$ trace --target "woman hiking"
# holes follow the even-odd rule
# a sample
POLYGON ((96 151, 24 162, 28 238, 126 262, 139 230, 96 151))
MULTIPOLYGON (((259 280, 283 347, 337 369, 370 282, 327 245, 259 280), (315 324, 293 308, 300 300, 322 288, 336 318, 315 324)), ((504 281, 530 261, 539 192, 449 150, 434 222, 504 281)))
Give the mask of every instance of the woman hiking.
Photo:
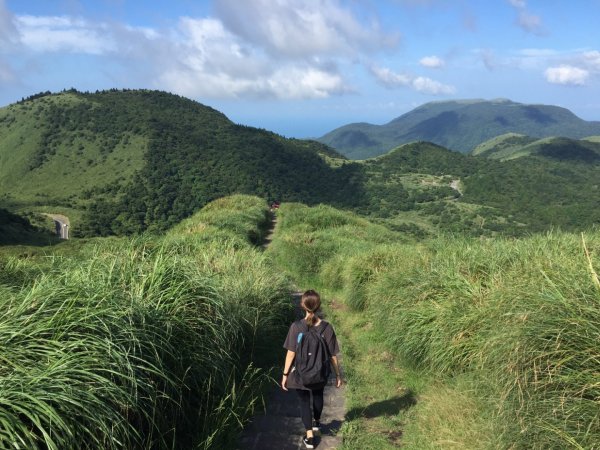
POLYGON ((291 324, 283 347, 287 349, 281 386, 284 390, 295 389, 300 401, 301 416, 306 432, 303 441, 306 447, 310 449, 314 448, 314 433, 320 431, 320 420, 323 408, 323 398, 324 390, 331 367, 336 375, 336 388, 341 387, 342 381, 337 356, 339 348, 333 326, 315 314, 320 310, 321 303, 319 294, 313 290, 308 290, 302 294, 300 305, 305 313, 305 317, 291 324))

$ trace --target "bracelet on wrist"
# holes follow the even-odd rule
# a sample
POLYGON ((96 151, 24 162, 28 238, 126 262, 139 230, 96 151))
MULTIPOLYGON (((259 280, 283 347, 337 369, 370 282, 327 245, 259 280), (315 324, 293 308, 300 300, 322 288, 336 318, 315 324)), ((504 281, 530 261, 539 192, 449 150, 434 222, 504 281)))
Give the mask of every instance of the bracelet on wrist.
POLYGON ((288 376, 289 375, 289 371, 288 373, 285 373, 284 371, 283 376, 288 376))

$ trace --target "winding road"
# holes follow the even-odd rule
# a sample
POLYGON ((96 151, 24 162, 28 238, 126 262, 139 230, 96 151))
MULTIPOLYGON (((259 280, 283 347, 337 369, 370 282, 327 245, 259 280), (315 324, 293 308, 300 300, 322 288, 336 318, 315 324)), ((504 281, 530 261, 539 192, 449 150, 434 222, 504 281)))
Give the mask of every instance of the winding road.
POLYGON ((57 235, 62 239, 69 240, 69 231, 70 223, 69 218, 63 215, 57 214, 51 214, 47 213, 45 215, 51 218, 55 222, 56 230, 57 235))

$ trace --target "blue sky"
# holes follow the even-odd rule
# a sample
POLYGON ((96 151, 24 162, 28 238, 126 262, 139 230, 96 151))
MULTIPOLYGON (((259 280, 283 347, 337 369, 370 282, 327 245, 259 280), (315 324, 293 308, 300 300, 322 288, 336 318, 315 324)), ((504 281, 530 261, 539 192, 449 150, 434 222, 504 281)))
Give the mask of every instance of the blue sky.
POLYGON ((0 0, 0 105, 6 105, 36 92, 74 87, 81 90, 117 88, 151 88, 177 93, 218 109, 235 122, 265 128, 287 136, 316 137, 349 122, 385 123, 425 102, 471 98, 508 98, 517 102, 553 104, 565 107, 587 120, 600 120, 600 0, 168 0, 0 0))

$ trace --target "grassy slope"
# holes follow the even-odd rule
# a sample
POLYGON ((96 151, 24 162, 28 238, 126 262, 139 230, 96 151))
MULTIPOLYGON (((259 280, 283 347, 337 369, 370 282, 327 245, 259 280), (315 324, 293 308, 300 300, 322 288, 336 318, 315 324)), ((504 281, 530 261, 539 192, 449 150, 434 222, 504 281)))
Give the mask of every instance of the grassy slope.
POLYGON ((133 173, 143 166, 143 155, 149 141, 146 136, 125 132, 118 136, 119 140, 110 152, 105 151, 105 133, 92 131, 83 126, 78 129, 66 130, 53 142, 42 137, 50 135, 51 126, 57 119, 57 111, 76 111, 80 107, 93 109, 101 108, 100 104, 73 93, 64 93, 45 97, 0 109, 0 187, 7 200, 21 205, 70 204, 82 199, 84 190, 107 186, 130 179, 133 173), (32 169, 33 161, 43 146, 45 141, 55 153, 42 165, 32 169))
POLYGON ((471 154, 475 156, 483 156, 494 159, 503 159, 507 156, 511 155, 515 149, 519 149, 524 146, 536 140, 535 138, 515 133, 507 133, 489 140, 480 144, 472 150, 471 154))
POLYGON ((591 163, 596 162, 600 159, 600 145, 592 140, 586 139, 578 140, 559 137, 551 137, 540 139, 535 139, 527 136, 517 135, 504 135, 481 144, 471 154, 504 161, 527 156, 539 156, 555 160, 583 162, 591 163))
POLYGON ((127 448, 234 448, 237 434, 257 403, 260 387, 271 381, 265 375, 278 354, 272 346, 284 338, 291 309, 288 282, 250 242, 260 235, 268 209, 265 201, 255 197, 239 196, 217 200, 164 237, 141 237, 131 240, 119 238, 96 239, 86 243, 71 242, 33 254, 4 247, 0 253, 0 298, 2 317, 0 344, 3 367, 0 376, 3 400, 0 405, 0 447, 13 447, 13 442, 21 442, 24 448, 85 448, 96 449, 127 448))
MULTIPOLYGON (((342 336, 348 375, 350 415, 344 429, 345 449, 394 448, 399 445, 408 449, 483 448, 591 448, 600 440, 599 391, 595 380, 600 332, 598 301, 600 283, 593 269, 598 264, 581 253, 581 237, 563 233, 535 236, 522 240, 471 240, 460 238, 444 238, 418 245, 403 242, 403 236, 385 231, 348 214, 324 208, 311 209, 294 205, 284 205, 281 210, 281 225, 270 250, 276 261, 305 287, 316 286, 329 293, 329 308, 334 308, 336 326, 342 336)), ((594 254, 600 241, 597 231, 586 235, 587 248, 594 254)))

